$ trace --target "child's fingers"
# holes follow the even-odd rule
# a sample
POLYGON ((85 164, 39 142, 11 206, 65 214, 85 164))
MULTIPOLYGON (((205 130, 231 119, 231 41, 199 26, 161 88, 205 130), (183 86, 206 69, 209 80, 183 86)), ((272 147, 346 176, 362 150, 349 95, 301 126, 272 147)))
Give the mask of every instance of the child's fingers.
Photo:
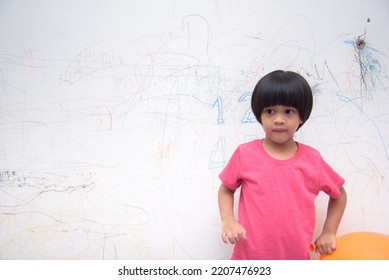
POLYGON ((240 230, 242 231, 236 232, 230 236, 228 237, 230 238, 228 238, 231 244, 235 244, 235 243, 246 239, 246 233, 244 229, 240 230))
POLYGON ((246 238, 246 232, 243 228, 243 231, 238 234, 239 241, 245 240, 246 238))
POLYGON ((231 231, 223 231, 222 234, 222 239, 224 243, 229 244, 227 243, 235 244, 235 243, 243 240, 246 239, 246 233, 245 229, 242 226, 238 225, 240 226, 231 229, 231 231))
POLYGON ((237 235, 238 234, 233 234, 231 232, 229 236, 228 234, 228 239, 231 244, 235 244, 238 240, 239 242, 237 235))
POLYGON ((237 236, 236 236, 231 233, 223 233, 222 235, 222 239, 224 243, 228 244, 229 243, 234 244, 238 241, 239 241, 237 236))
POLYGON ((229 241, 228 240, 227 235, 224 231, 222 234, 222 239, 225 244, 228 244, 229 241))
POLYGON ((323 244, 317 245, 313 244, 310 246, 310 250, 313 251, 315 251, 319 254, 317 255, 326 254, 332 254, 336 249, 336 243, 333 243, 329 244, 323 244))

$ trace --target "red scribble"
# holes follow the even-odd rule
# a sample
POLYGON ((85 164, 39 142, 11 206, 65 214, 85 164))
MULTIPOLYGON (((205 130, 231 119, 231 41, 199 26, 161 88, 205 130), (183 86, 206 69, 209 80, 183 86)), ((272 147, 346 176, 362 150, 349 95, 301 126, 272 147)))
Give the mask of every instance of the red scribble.
POLYGON ((107 126, 108 130, 111 130, 112 128, 112 114, 110 110, 107 106, 100 106, 96 108, 96 110, 91 114, 96 117, 96 126, 100 128, 104 127, 102 126, 107 126), (108 125, 105 124, 108 123, 108 125))

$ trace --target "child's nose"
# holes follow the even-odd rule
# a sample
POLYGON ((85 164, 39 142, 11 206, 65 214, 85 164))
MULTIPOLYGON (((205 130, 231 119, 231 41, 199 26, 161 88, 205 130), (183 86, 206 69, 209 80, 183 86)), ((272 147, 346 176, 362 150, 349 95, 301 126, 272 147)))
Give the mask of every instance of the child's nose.
POLYGON ((284 117, 280 114, 276 114, 274 119, 274 123, 279 124, 284 124, 285 122, 284 117))

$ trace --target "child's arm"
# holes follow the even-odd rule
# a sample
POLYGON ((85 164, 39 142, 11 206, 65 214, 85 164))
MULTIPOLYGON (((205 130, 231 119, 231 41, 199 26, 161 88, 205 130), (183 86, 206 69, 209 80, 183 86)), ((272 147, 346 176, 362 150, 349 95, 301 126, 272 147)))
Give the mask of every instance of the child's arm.
POLYGON ((234 200, 234 192, 228 188, 222 183, 219 189, 218 196, 219 207, 222 223, 222 238, 225 243, 229 243, 233 244, 239 241, 246 239, 246 232, 242 225, 241 225, 235 220, 233 212, 234 200))
POLYGON ((329 201, 327 211, 327 216, 323 227, 323 231, 321 235, 317 239, 315 242, 316 246, 316 251, 320 254, 332 254, 333 250, 336 249, 336 233, 342 217, 344 212, 345 207, 347 202, 347 196, 345 191, 343 187, 340 188, 341 194, 339 198, 335 199, 330 198, 329 201))

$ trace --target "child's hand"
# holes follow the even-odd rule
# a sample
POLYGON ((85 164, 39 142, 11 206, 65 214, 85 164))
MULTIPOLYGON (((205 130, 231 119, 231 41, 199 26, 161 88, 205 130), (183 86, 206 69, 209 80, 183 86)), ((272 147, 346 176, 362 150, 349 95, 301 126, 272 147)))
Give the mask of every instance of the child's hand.
POLYGON ((316 251, 319 255, 322 254, 332 254, 332 253, 336 248, 336 235, 334 234, 322 233, 317 239, 315 242, 316 247, 316 251))
POLYGON ((227 219, 223 220, 222 227, 222 237, 223 241, 227 244, 228 242, 232 244, 236 244, 235 243, 243 240, 246 239, 246 231, 241 224, 240 224, 233 218, 229 218, 231 219, 227 219))

